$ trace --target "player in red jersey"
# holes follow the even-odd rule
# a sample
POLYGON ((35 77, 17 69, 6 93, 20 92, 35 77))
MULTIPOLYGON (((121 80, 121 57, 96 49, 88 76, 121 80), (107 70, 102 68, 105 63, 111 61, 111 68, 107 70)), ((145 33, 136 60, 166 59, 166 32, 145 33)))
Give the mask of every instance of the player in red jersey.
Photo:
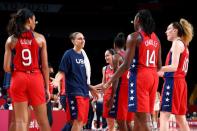
POLYGON ((168 131, 169 125, 168 123, 169 119, 171 113, 175 114, 177 123, 178 123, 181 130, 184 131, 189 131, 189 127, 185 116, 187 108, 187 84, 185 80, 185 77, 188 69, 189 57, 189 52, 188 48, 189 44, 193 37, 193 28, 191 24, 186 20, 181 18, 179 22, 174 22, 169 25, 166 31, 167 39, 168 41, 172 41, 172 45, 170 50, 167 56, 165 66, 162 66, 161 70, 157 73, 161 76, 164 76, 164 80, 165 80, 162 93, 162 100, 160 116, 160 131, 168 131))
POLYGON ((49 98, 50 97, 49 88, 49 77, 47 57, 46 41, 43 35, 38 33, 34 32, 35 24, 36 26, 35 16, 33 12, 28 9, 24 8, 17 11, 17 13, 13 15, 9 22, 8 27, 8 32, 10 36, 8 38, 5 45, 4 64, 4 68, 5 72, 12 72, 11 84, 10 86, 11 96, 13 103, 14 110, 15 116, 15 121, 16 131, 23 131, 27 130, 28 122, 28 104, 32 105, 34 109, 36 117, 40 127, 40 131, 50 131, 50 127, 48 122, 46 110, 46 102, 45 91, 44 87, 46 88, 46 92, 49 98), (13 52, 13 68, 10 66, 12 59, 12 54, 13 52))
POLYGON ((161 49, 159 40, 154 32, 155 24, 150 12, 147 10, 140 10, 136 15, 134 21, 134 28, 136 32, 133 33, 128 36, 126 44, 126 54, 123 63, 114 74, 110 81, 104 85, 104 88, 108 87, 112 83, 130 68, 129 83, 129 89, 128 106, 128 110, 135 113, 134 122, 134 130, 141 131, 148 131, 150 130, 147 124, 147 118, 153 110, 154 102, 157 89, 159 80, 158 78, 157 71, 161 66, 161 49))
MULTIPOLYGON (((108 81, 113 74, 114 72, 113 64, 113 60, 112 60, 114 53, 115 55, 115 50, 111 49, 107 49, 109 50, 106 50, 105 54, 105 58, 106 62, 108 65, 104 66, 102 70, 103 77, 102 78, 102 83, 94 86, 95 89, 100 89, 103 85, 104 84, 108 81)), ((104 91, 103 102, 103 117, 106 118, 108 129, 110 131, 115 131, 115 121, 114 117, 109 115, 110 110, 108 105, 108 101, 110 100, 112 93, 113 88, 111 87, 110 87, 104 91)))
MULTIPOLYGON (((111 97, 109 101, 110 112, 108 113, 116 119, 119 127, 119 130, 124 130, 122 131, 128 130, 132 130, 131 122, 133 119, 133 114, 132 112, 128 112, 128 81, 127 74, 128 76, 128 71, 125 71, 119 80, 115 81, 112 85, 113 88, 111 97)), ((114 40, 114 48, 117 53, 113 55, 113 60, 114 70, 115 72, 122 63, 125 55, 125 49, 124 51, 126 41, 125 38, 124 33, 118 33, 114 40)))

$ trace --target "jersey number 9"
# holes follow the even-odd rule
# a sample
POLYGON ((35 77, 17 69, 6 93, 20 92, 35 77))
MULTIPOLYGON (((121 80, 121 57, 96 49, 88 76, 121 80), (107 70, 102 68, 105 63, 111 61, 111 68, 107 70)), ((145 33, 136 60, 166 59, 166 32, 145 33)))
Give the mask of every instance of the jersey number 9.
POLYGON ((31 65, 32 61, 31 52, 29 49, 23 49, 22 52, 22 57, 23 61, 22 62, 24 66, 28 66, 31 65))

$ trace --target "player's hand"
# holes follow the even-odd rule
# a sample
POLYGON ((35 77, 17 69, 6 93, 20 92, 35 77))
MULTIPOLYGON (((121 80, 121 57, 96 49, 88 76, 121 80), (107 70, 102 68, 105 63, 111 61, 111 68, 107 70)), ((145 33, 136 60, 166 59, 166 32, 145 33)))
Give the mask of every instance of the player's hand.
POLYGON ((58 87, 60 82, 55 79, 53 79, 53 80, 50 84, 54 87, 58 87))
POLYGON ((158 71, 157 73, 159 77, 163 77, 164 76, 164 72, 162 71, 158 71))
POLYGON ((50 93, 48 89, 46 89, 46 102, 48 103, 49 102, 51 98, 50 93))
POLYGON ((103 85, 102 91, 103 90, 104 93, 105 91, 106 90, 113 85, 111 84, 113 83, 107 82, 103 85))
POLYGON ((99 97, 98 92, 99 94, 98 90, 97 90, 90 85, 89 86, 91 95, 93 96, 93 99, 97 100, 99 97))

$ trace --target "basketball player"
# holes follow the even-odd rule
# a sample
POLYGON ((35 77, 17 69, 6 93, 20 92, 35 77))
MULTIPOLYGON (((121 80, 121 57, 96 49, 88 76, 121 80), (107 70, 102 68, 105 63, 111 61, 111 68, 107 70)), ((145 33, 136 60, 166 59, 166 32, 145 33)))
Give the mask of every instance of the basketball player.
POLYGON ((75 32, 70 35, 70 39, 74 46, 73 48, 66 51, 63 56, 60 64, 58 73, 57 73, 53 83, 57 87, 60 81, 64 76, 66 79, 66 91, 67 97, 66 110, 66 117, 67 123, 71 123, 71 119, 73 122, 72 131, 81 131, 86 123, 88 118, 89 102, 89 91, 91 92, 92 96, 97 98, 98 97, 97 92, 96 90, 91 87, 93 86, 88 85, 87 81, 87 77, 86 68, 84 60, 85 60, 84 56, 82 53, 82 49, 84 48, 85 44, 85 40, 83 34, 79 32, 75 32))
POLYGON ((189 44, 193 37, 193 27, 188 21, 184 19, 180 19, 180 21, 178 22, 173 22, 168 26, 166 31, 167 39, 167 40, 172 42, 172 45, 170 50, 167 56, 165 66, 162 66, 162 67, 159 73, 160 76, 164 76, 164 80, 165 80, 163 88, 162 96, 162 100, 160 116, 160 131, 168 131, 169 129, 169 123, 168 125, 169 118, 171 113, 175 115, 176 119, 181 131, 189 131, 189 127, 187 121, 186 121, 187 101, 187 84, 185 80, 185 77, 187 73, 189 61, 189 52, 188 48, 189 44))
MULTIPOLYGON (((128 76, 128 70, 124 72, 120 79, 115 81, 112 85, 112 93, 111 97, 108 102, 110 108, 110 112, 109 114, 114 117, 117 121, 118 125, 120 131, 123 131, 132 130, 131 122, 133 119, 133 113, 129 112, 128 111, 128 79, 127 74, 128 76)), ((117 53, 113 55, 113 59, 114 71, 116 71, 123 62, 125 54, 125 46, 126 42, 125 38, 124 33, 118 33, 116 37, 114 39, 114 48, 116 52, 117 53)))
POLYGON ((50 98, 49 89, 49 78, 47 56, 46 41, 44 36, 34 31, 35 25, 36 25, 35 16, 33 12, 26 8, 18 10, 16 14, 13 15, 9 22, 8 27, 8 32, 10 36, 8 38, 5 45, 4 64, 4 68, 5 72, 12 72, 12 76, 11 81, 10 90, 14 108, 15 120, 16 131, 26 131, 28 124, 28 104, 32 105, 35 112, 35 115, 40 127, 40 131, 50 131, 50 128, 47 117, 46 108, 45 91, 50 98), (12 53, 14 53, 13 60, 13 68, 11 68, 11 59, 12 53))
POLYGON ((157 89, 159 80, 158 78, 157 71, 161 66, 161 51, 160 42, 158 38, 154 32, 155 24, 151 14, 148 10, 140 10, 136 15, 134 21, 134 26, 135 32, 129 35, 128 34, 126 45, 126 54, 123 63, 114 74, 110 81, 103 86, 107 87, 124 73, 130 68, 129 83, 129 89, 128 106, 128 110, 135 113, 134 122, 134 131, 148 131, 150 130, 147 124, 147 118, 153 110, 154 102, 157 89))

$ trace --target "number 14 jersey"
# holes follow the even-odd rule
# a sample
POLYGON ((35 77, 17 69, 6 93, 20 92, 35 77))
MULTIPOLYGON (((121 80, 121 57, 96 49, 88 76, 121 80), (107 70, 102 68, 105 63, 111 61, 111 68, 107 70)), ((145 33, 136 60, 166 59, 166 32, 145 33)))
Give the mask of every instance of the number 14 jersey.
POLYGON ((153 110, 155 98, 155 95, 157 90, 159 79, 157 73, 157 68, 159 57, 160 43, 155 33, 150 34, 152 35, 148 35, 144 32, 140 30, 141 39, 142 39, 140 43, 137 46, 135 51, 135 55, 132 64, 130 65, 129 84, 129 93, 128 104, 128 108, 130 112, 144 112, 151 113, 153 110))
POLYGON ((144 68, 148 68, 157 70, 158 60, 159 56, 158 56, 160 48, 160 43, 155 33, 152 33, 152 34, 148 36, 145 32, 141 31, 139 32, 142 38, 141 44, 140 42, 138 46, 136 49, 135 57, 134 57, 132 65, 130 66, 132 71, 133 68, 135 71, 136 67, 138 69, 144 68))

